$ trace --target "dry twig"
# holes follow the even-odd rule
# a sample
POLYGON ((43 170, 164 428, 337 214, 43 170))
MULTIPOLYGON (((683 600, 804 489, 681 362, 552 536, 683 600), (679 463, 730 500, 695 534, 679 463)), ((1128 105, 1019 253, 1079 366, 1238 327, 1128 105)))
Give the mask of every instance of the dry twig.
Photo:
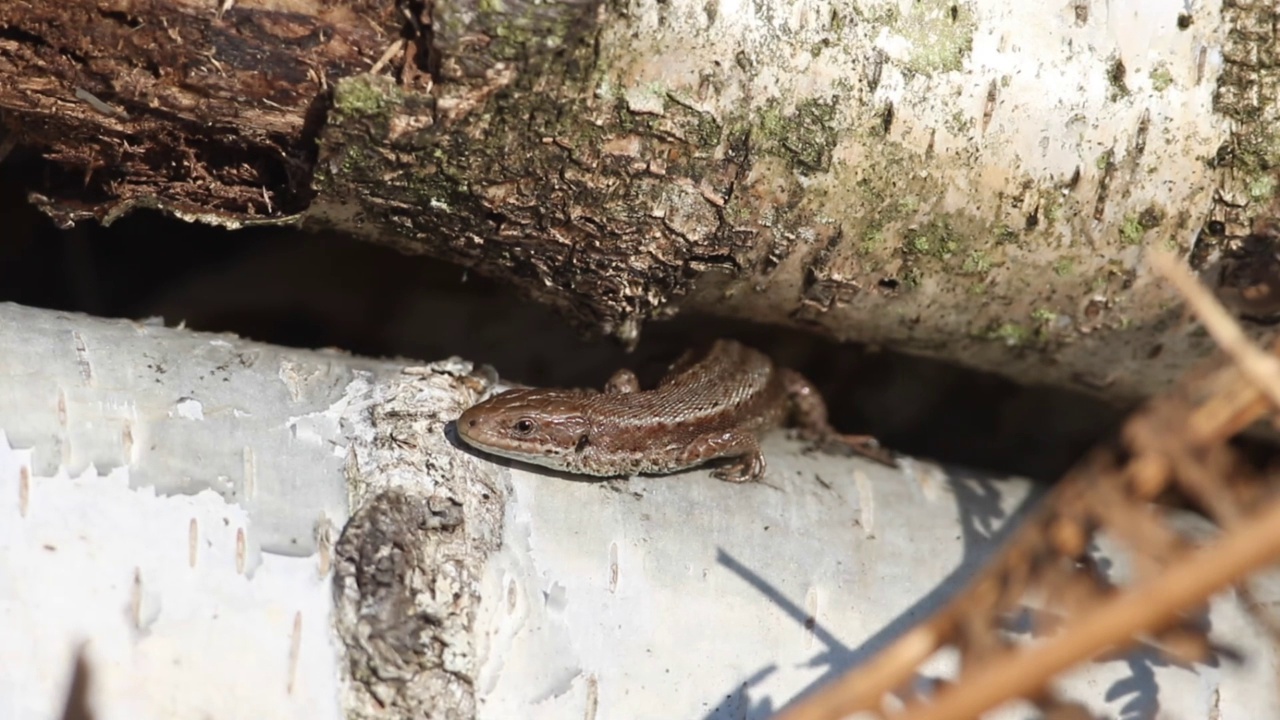
POLYGON ((1228 312, 1198 280, 1170 253, 1158 249, 1148 252, 1148 260, 1155 270, 1176 287, 1218 345, 1234 362, 1241 372, 1261 389, 1276 407, 1280 407, 1280 359, 1259 349, 1251 342, 1228 312))
POLYGON ((1055 675, 1100 654, 1119 638, 1130 638, 1162 629, 1187 608, 1202 604, 1207 598, 1280 557, 1280 501, 1273 502, 1216 543, 1198 551, 1169 568, 1163 575, 1110 601, 1038 647, 1016 651, 971 673, 964 684, 951 686, 939 694, 935 703, 903 714, 901 720, 946 720, 973 716, 1013 697, 1037 695, 1055 675))
POLYGON ((884 696, 904 686, 924 661, 949 644, 961 651, 960 677, 931 698, 907 696, 900 720, 956 720, 970 718, 1015 698, 1032 699, 1046 710, 1070 708, 1049 694, 1048 685, 1055 675, 1114 649, 1130 646, 1145 634, 1165 643, 1183 659, 1203 659, 1211 647, 1205 634, 1182 619, 1212 596, 1280 558, 1280 499, 1262 503, 1266 482, 1226 441, 1280 405, 1280 359, 1256 348, 1217 301, 1172 257, 1157 251, 1150 254, 1153 267, 1176 287, 1233 363, 1192 377, 1164 396, 1152 400, 1129 419, 1121 435, 1123 447, 1099 447, 1074 467, 982 572, 944 608, 914 628, 864 665, 777 716, 777 720, 834 720, 859 711, 881 715, 884 696), (1172 487, 1195 501, 1226 531, 1215 544, 1198 549, 1169 526, 1149 501, 1172 487), (1030 595, 1044 596, 1065 619, 1054 637, 1026 647, 1016 647, 1000 633, 1001 619, 1015 613, 1030 595), (1117 589, 1093 569, 1086 552, 1093 535, 1107 531, 1133 554, 1140 580, 1129 589, 1117 589))

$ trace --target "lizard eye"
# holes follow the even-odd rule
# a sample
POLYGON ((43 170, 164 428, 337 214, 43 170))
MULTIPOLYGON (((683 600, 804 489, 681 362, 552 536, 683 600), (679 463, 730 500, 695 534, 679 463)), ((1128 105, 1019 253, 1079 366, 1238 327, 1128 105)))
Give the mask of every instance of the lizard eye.
POLYGON ((526 435, 530 434, 534 429, 535 425, 533 421, 527 418, 522 418, 516 421, 512 427, 517 434, 526 435))

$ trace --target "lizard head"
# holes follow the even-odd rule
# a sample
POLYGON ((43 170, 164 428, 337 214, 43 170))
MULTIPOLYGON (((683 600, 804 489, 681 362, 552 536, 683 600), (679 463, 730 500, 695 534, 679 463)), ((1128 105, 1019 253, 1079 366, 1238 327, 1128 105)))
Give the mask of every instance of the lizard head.
POLYGON ((590 422, 582 413, 581 401, 585 394, 582 390, 518 389, 503 392, 462 412, 456 423, 458 435, 471 446, 492 454, 562 470, 575 470, 581 455, 590 443, 590 422))

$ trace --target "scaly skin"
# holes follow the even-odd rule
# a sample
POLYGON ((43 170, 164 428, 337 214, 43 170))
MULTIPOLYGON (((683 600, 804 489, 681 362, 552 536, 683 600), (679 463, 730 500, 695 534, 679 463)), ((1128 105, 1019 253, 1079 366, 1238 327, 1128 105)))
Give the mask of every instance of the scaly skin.
POLYGON ((686 353, 653 390, 641 390, 634 374, 627 370, 617 371, 603 390, 517 389, 499 394, 466 410, 455 423, 460 437, 469 444, 488 453, 568 472, 597 476, 627 476, 639 473, 673 473, 726 457, 733 462, 712 472, 716 478, 736 482, 760 479, 767 466, 758 441, 759 434, 788 422, 799 427, 803 435, 815 441, 835 440, 868 457, 893 466, 897 463, 868 437, 841 435, 829 425, 825 403, 815 388, 797 372, 776 366, 769 357, 736 341, 720 339, 702 353, 686 353))

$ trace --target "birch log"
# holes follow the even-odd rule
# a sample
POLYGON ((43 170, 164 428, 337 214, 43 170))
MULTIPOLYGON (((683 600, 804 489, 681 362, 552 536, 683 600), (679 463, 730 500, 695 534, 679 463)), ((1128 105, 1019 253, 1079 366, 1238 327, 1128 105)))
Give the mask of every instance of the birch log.
POLYGON ((409 252, 430 253, 505 280, 587 328, 633 344, 645 322, 680 312, 710 313, 806 328, 837 340, 858 340, 946 358, 1017 378, 1133 398, 1161 389, 1212 346, 1186 324, 1140 260, 1146 246, 1174 248, 1252 323, 1276 318, 1280 267, 1275 260, 1280 68, 1274 2, 1065 1, 1057 3, 943 1, 639 0, 484 3, 468 0, 397 4, 358 0, 323 5, 245 0, 23 0, 0 4, 0 115, 29 172, 33 200, 60 221, 111 220, 141 205, 228 227, 277 223, 337 229, 409 252))
MULTIPOLYGON (((421 718, 763 719, 804 691, 867 657, 943 602, 984 559, 1031 497, 1029 484, 907 461, 899 473, 854 459, 808 453, 779 433, 766 439, 770 470, 764 483, 733 486, 701 471, 615 483, 576 481, 493 464, 453 445, 446 424, 491 386, 492 374, 456 358, 417 367, 272 347, 223 336, 0 305, 0 717, 10 720, 60 718, 75 658, 81 653, 88 688, 76 700, 99 720, 421 718)), ((1242 652, 1242 663, 1221 655, 1213 666, 1175 667, 1146 650, 1074 673, 1061 687, 1101 713, 1243 720, 1280 715, 1274 680, 1276 655, 1231 598, 1219 598, 1209 614, 1215 638, 1242 652)), ((1275 583, 1258 588, 1264 604, 1280 596, 1275 583)), ((952 667, 940 656, 929 673, 944 677, 952 667)))

